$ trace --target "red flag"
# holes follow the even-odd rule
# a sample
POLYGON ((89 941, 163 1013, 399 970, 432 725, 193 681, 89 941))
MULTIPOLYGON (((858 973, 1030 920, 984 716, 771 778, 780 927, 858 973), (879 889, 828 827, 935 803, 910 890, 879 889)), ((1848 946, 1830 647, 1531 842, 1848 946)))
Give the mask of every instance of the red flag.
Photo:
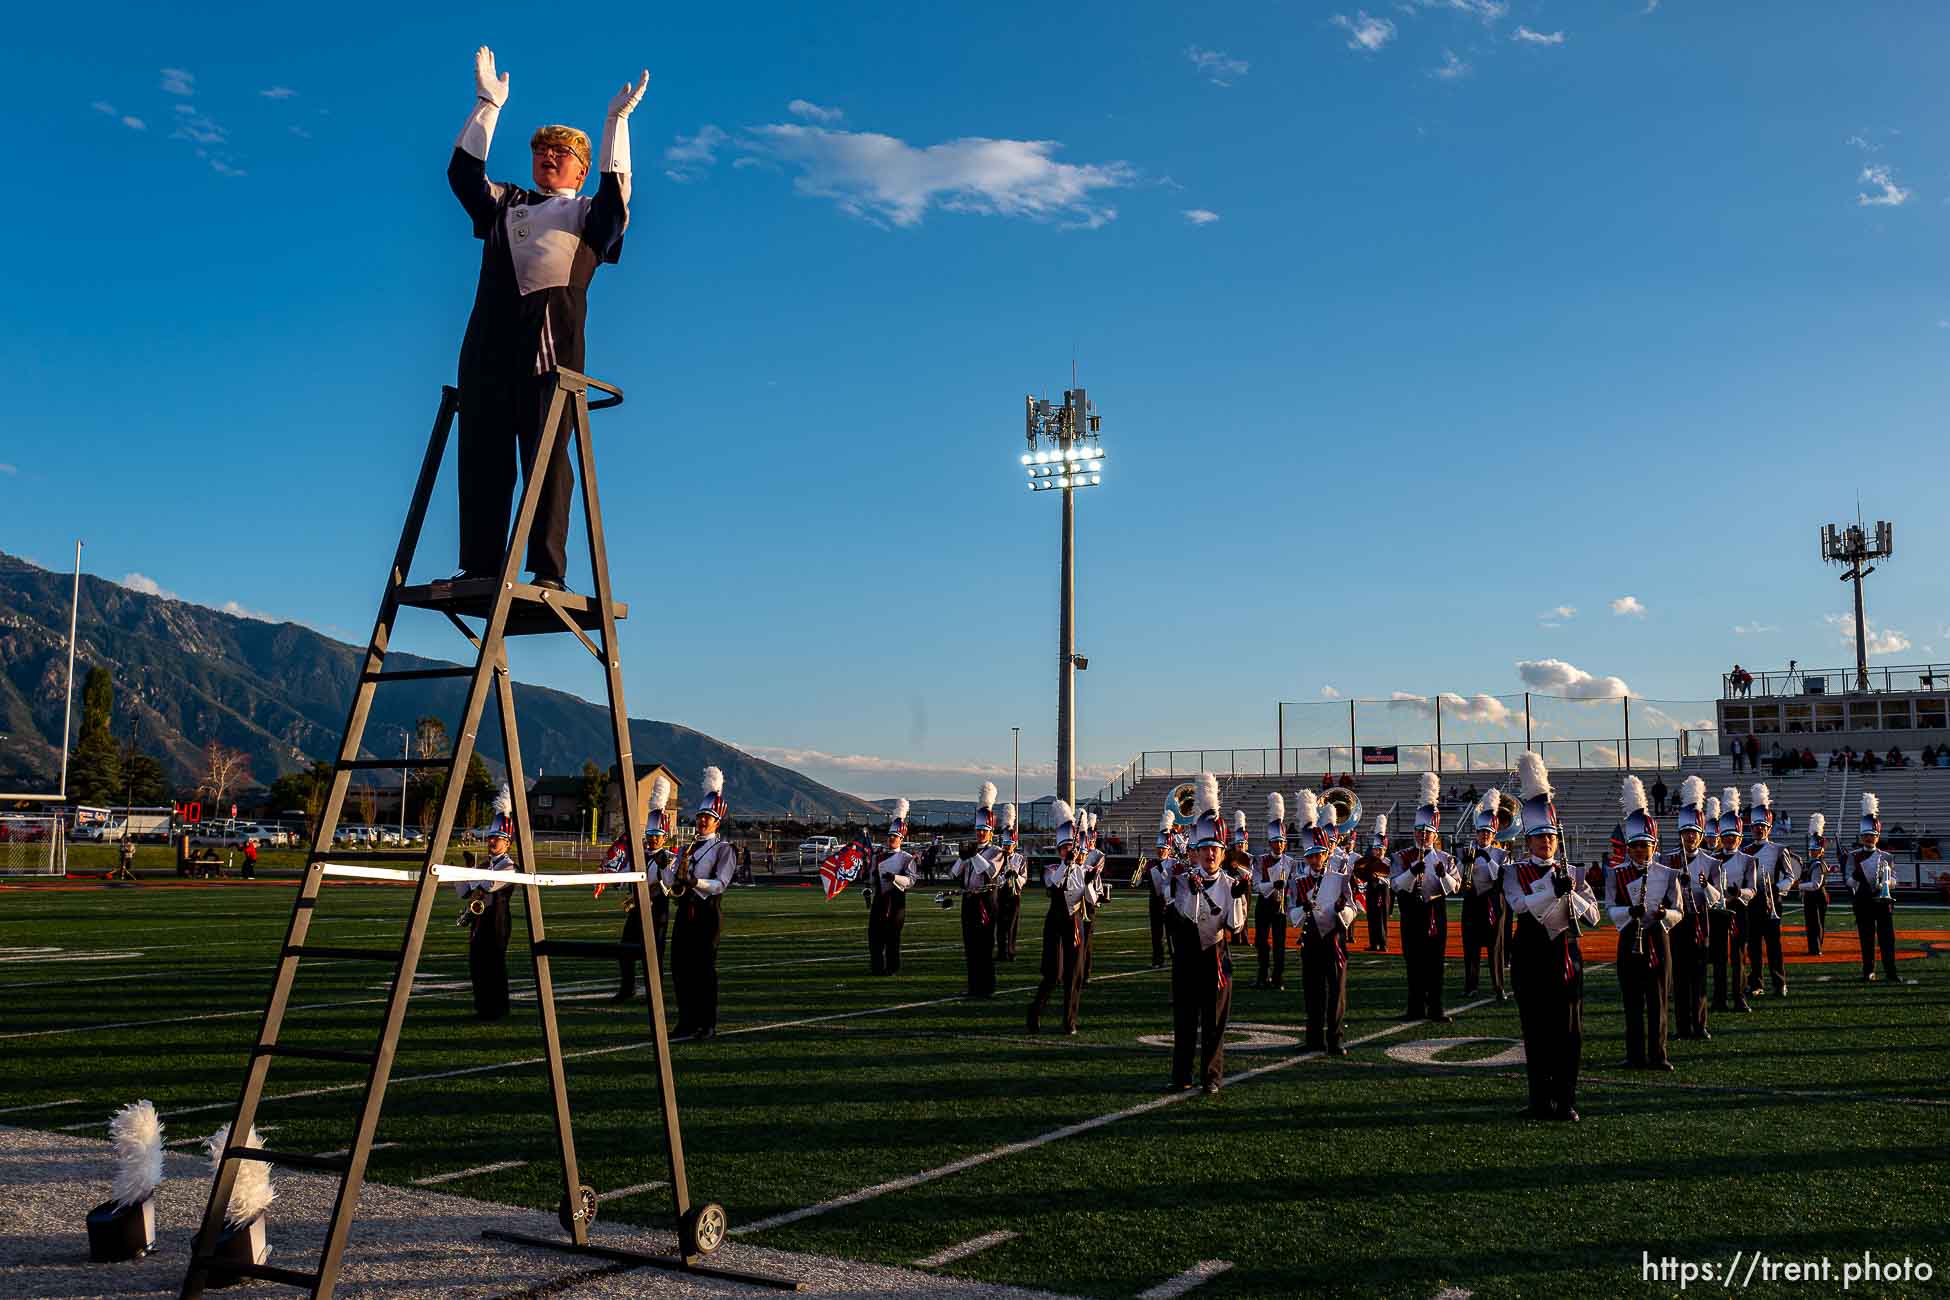
MULTIPOLYGON (((598 870, 608 872, 624 872, 630 868, 628 837, 627 832, 615 840, 598 870)), ((594 887, 593 898, 600 898, 608 884, 600 883, 594 887)))
POLYGON ((859 843, 851 843, 832 854, 822 862, 819 869, 825 890, 825 897, 829 901, 839 895, 848 885, 858 879, 867 864, 867 854, 859 843))

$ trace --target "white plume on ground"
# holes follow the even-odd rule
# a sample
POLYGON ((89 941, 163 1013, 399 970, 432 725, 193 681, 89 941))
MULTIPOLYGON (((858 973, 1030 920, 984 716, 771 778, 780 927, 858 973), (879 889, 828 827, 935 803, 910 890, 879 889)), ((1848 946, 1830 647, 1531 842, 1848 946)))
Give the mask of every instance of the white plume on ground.
POLYGON ((1623 779, 1621 794, 1621 808, 1626 815, 1636 812, 1644 812, 1647 808, 1647 797, 1641 778, 1627 773, 1623 779))
POLYGON ((1812 836, 1819 838, 1825 834, 1826 820, 1824 814, 1817 812, 1810 815, 1809 822, 1809 831, 1812 836))
POLYGON ((1721 812, 1720 800, 1716 797, 1708 797, 1705 802, 1704 824, 1710 826, 1719 819, 1721 812))
POLYGON ((1763 783, 1754 783, 1750 791, 1750 806, 1756 809, 1760 808, 1771 807, 1771 793, 1767 784, 1763 783))
POLYGON ((1267 795, 1268 821, 1284 824, 1286 812, 1284 796, 1276 791, 1267 795))
POLYGON ((899 820, 905 818, 908 814, 911 802, 905 798, 897 798, 891 816, 891 820, 899 820))
POLYGON ((1522 797, 1525 801, 1541 796, 1549 796, 1553 794, 1549 779, 1549 775, 1541 757, 1532 751, 1525 751, 1519 755, 1517 767, 1522 797))
POLYGON ((111 1119, 108 1126, 115 1165, 111 1197, 115 1204, 125 1208, 145 1200, 153 1194, 163 1178, 163 1126, 151 1101, 143 1099, 124 1106, 111 1119))
MULTIPOLYGON (((1051 813, 1053 823, 1059 827, 1075 821, 1075 816, 1069 804, 1060 799, 1052 800, 1051 813)), ((1082 827, 1075 828, 1080 832, 1082 827)))
POLYGON ((1741 807, 1741 796, 1737 787, 1730 786, 1723 789, 1721 804, 1724 814, 1739 814, 1741 807))
POLYGON ((997 788, 994 783, 985 781, 981 785, 978 796, 978 808, 989 808, 994 806, 997 796, 997 788))
MULTIPOLYGON (((231 1195, 226 1211, 226 1222, 233 1228, 247 1224, 270 1206, 276 1195, 271 1178, 271 1167, 267 1162, 256 1160, 241 1160, 238 1164, 231 1195)), ((213 1176, 219 1173, 229 1130, 227 1123, 218 1129, 207 1141, 213 1176)), ((252 1126, 245 1145, 255 1148, 262 1146, 259 1132, 252 1126)))
POLYGON ((1219 788, 1216 776, 1208 771, 1198 775, 1195 782, 1196 814, 1201 816, 1210 813, 1217 814, 1219 807, 1219 788))
POLYGON ((1440 795, 1440 778, 1435 772, 1425 772, 1420 775, 1418 806, 1428 806, 1438 804, 1440 795))
POLYGON ((1879 817, 1879 797, 1873 793, 1864 792, 1861 798, 1862 815, 1869 817, 1879 817))
POLYGON ((1304 826, 1316 824, 1318 820, 1319 800, 1313 789, 1302 789, 1296 793, 1295 802, 1296 811, 1295 818, 1297 824, 1304 826))
POLYGON ((706 766, 703 771, 701 781, 702 793, 706 795, 721 794, 724 788, 724 777, 722 772, 717 766, 706 766))
POLYGON ((1706 789, 1703 779, 1695 774, 1685 778, 1680 787, 1679 798, 1682 807, 1698 807, 1705 799, 1706 789))

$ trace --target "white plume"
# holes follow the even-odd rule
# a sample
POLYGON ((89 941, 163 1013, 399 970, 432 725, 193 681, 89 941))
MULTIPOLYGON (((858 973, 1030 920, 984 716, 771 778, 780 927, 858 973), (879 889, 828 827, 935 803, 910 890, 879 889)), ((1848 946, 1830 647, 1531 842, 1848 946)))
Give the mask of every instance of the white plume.
POLYGON ((140 1203, 153 1194, 163 1178, 163 1126, 151 1101, 144 1099, 126 1105, 113 1116, 108 1125, 115 1167, 111 1196, 113 1203, 124 1208, 140 1203))
POLYGON ((997 797, 997 788, 993 782, 984 781, 981 785, 978 796, 978 808, 992 808, 995 804, 997 797))
POLYGON ((1647 797, 1641 778, 1627 773, 1623 779, 1621 794, 1621 810, 1627 815, 1636 812, 1644 812, 1647 808, 1647 797))
POLYGON ((1425 772, 1420 775, 1419 786, 1418 806, 1438 805, 1440 794, 1440 778, 1435 772, 1425 772))
POLYGON ((1771 807, 1771 793, 1767 784, 1763 783, 1754 783, 1750 791, 1750 806, 1757 809, 1771 807))
POLYGON ((1386 813, 1377 815, 1374 834, 1385 839, 1388 827, 1388 818, 1386 813))
POLYGON ((1494 816, 1501 811, 1501 801, 1502 797, 1498 788, 1492 787, 1481 801, 1481 807, 1494 816))
POLYGON ((494 798, 493 809, 495 813, 512 816, 512 798, 509 786, 505 781, 494 798))
POLYGON ((1316 824, 1318 820, 1319 804, 1318 797, 1312 789, 1303 789, 1297 792, 1295 799, 1296 812, 1295 817, 1296 824, 1303 827, 1316 824))
POLYGON ((1685 778, 1680 787, 1679 800, 1682 807, 1699 807, 1705 798, 1706 788, 1703 779, 1697 775, 1692 775, 1685 778))
MULTIPOLYGON (((1069 804, 1060 799, 1052 800, 1051 813, 1053 823, 1058 827, 1075 822, 1075 815, 1069 804)), ((1076 830, 1081 831, 1080 825, 1076 830)))
MULTIPOLYGON (((233 1228, 247 1224, 270 1206, 276 1195, 271 1179, 271 1167, 267 1162, 256 1160, 241 1160, 238 1165, 231 1196, 226 1211, 226 1222, 233 1228)), ((213 1176, 219 1172, 230 1126, 226 1124, 218 1129, 206 1142, 213 1176)), ((259 1132, 252 1126, 245 1145, 255 1148, 262 1146, 259 1132)))
POLYGON ((1168 832, 1174 829, 1176 825, 1176 818, 1172 810, 1166 809, 1161 813, 1160 832, 1168 832))
POLYGON ((1268 794, 1267 799, 1267 817, 1269 822, 1284 825, 1286 813, 1286 808, 1284 796, 1276 791, 1268 794))
POLYGON ((667 808, 671 793, 670 784, 667 777, 660 774, 653 781, 649 803, 649 810, 661 812, 667 808))
POLYGON ((1704 820, 1703 824, 1710 827, 1717 822, 1721 814, 1721 807, 1720 800, 1716 797, 1708 797, 1705 802, 1704 820))
POLYGON ((1722 794, 1721 805, 1724 814, 1739 814, 1741 807, 1741 796, 1737 787, 1724 787, 1722 794))
POLYGON ((1324 802, 1320 808, 1320 824, 1329 828, 1337 827, 1339 815, 1338 805, 1331 802, 1324 802))
POLYGON ((1247 827, 1247 816, 1242 809, 1235 809, 1232 820, 1235 830, 1243 834, 1247 827))
MULTIPOLYGON (((1014 829, 1018 823, 1018 808, 1014 803, 1004 804, 1003 815, 1003 825, 1005 829, 1014 829)), ((900 800, 900 815, 905 817, 907 800, 900 800)))
POLYGON ((1219 807, 1219 788, 1216 776, 1209 772, 1201 772, 1195 782, 1196 815, 1202 816, 1208 813, 1217 814, 1219 807))
POLYGON ((910 807, 910 801, 905 798, 897 798, 890 819, 896 821, 907 817, 910 807))
POLYGON ((1811 836, 1819 838, 1825 835, 1826 820, 1824 814, 1817 812, 1810 815, 1809 820, 1809 832, 1811 836))
POLYGON ((1549 796, 1553 794, 1549 779, 1549 775, 1541 757, 1534 752, 1526 750, 1519 755, 1517 767, 1522 799, 1526 801, 1541 796, 1549 796))
POLYGON ((1879 816, 1879 797, 1873 793, 1864 792, 1861 798, 1861 807, 1863 816, 1874 818, 1879 816))
POLYGON ((721 794, 724 788, 724 777, 722 772, 717 766, 706 766, 703 771, 701 782, 702 794, 707 795, 721 794))

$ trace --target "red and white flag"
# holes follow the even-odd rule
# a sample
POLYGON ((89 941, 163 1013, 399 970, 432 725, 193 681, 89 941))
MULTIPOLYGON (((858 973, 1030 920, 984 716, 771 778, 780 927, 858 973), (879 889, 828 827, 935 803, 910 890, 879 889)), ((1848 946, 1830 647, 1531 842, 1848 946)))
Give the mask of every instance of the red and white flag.
POLYGON ((820 866, 820 875, 824 884, 826 899, 830 901, 841 893, 850 884, 859 878, 868 863, 868 855, 863 846, 857 842, 848 844, 825 859, 820 866))

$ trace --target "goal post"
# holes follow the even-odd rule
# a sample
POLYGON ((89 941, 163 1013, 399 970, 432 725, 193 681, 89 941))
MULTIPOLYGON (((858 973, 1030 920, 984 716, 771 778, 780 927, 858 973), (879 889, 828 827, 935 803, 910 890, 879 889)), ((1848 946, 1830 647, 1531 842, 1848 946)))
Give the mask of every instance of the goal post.
POLYGON ((47 876, 65 876, 67 866, 66 843, 63 820, 57 816, 31 814, 0 814, 0 877, 47 876))

